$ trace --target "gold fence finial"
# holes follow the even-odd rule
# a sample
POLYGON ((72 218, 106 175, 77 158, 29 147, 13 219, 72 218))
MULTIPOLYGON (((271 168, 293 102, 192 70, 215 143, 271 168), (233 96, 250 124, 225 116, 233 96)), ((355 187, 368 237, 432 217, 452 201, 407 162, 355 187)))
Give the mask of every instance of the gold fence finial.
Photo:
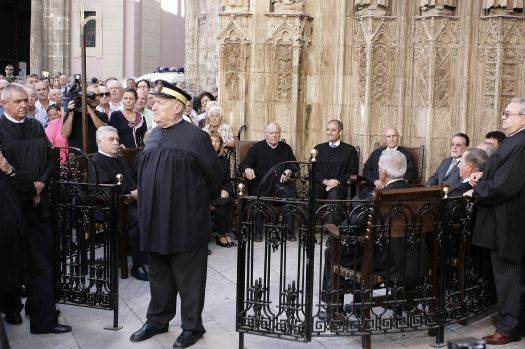
POLYGON ((318 153, 317 149, 313 148, 315 149, 312 149, 310 153, 311 155, 310 163, 311 162, 316 162, 317 160, 318 153))
POLYGON ((117 185, 122 185, 124 177, 122 174, 117 174, 116 177, 117 181, 117 185))

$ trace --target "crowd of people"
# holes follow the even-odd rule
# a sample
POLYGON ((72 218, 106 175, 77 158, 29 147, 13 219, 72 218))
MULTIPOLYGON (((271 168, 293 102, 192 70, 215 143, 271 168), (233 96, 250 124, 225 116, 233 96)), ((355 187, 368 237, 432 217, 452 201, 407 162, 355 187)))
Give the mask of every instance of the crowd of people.
MULTIPOLYGON (((187 347, 196 342, 205 332, 202 322, 209 236, 213 228, 216 232, 216 244, 225 248, 237 246, 231 236, 235 192, 232 182, 228 149, 233 149, 237 141, 213 94, 205 91, 194 99, 180 85, 167 82, 127 79, 125 88, 118 78, 92 79, 87 87, 87 139, 83 139, 82 113, 75 100, 66 98, 74 80, 62 74, 50 78, 30 75, 22 79, 13 76, 11 66, 6 66, 6 76, 0 78, 0 199, 10 205, 11 215, 0 209, 0 217, 6 220, 0 251, 10 251, 1 270, 9 273, 9 282, 0 295, 0 308, 9 324, 22 324, 19 284, 28 285, 28 298, 25 305, 32 333, 62 333, 71 331, 71 326, 59 325, 53 292, 52 231, 48 184, 56 163, 67 161, 67 148, 84 149, 91 157, 99 183, 116 183, 116 174, 124 174, 124 182, 120 194, 129 196, 125 214, 132 259, 132 274, 136 279, 150 282, 151 298, 144 326, 131 336, 131 341, 141 341, 168 330, 168 323, 175 315, 177 293, 181 298, 182 333, 176 340, 174 347, 187 347), (123 147, 141 149, 136 164, 131 166, 119 155, 123 147), (16 258, 14 246, 31 251, 26 262, 14 269, 7 266, 16 258), (62 149, 59 155, 52 148, 62 149)), ((489 344, 505 344, 519 339, 514 330, 518 327, 525 246, 525 236, 520 227, 525 204, 525 177, 518 175, 525 171, 525 98, 515 98, 506 108, 502 117, 502 131, 490 131, 481 144, 471 148, 468 134, 457 133, 451 137, 450 152, 426 182, 427 186, 448 184, 452 196, 471 196, 480 204, 472 243, 490 249, 499 302, 494 334, 484 338, 489 344)), ((297 194, 292 180, 298 171, 292 147, 281 140, 281 126, 270 121, 264 128, 265 138, 252 146, 239 167, 252 195, 291 197, 297 194), (288 163, 269 174, 281 162, 288 163)), ((359 154, 355 146, 342 141, 344 123, 334 119, 326 124, 326 142, 316 145, 319 160, 316 175, 318 199, 338 200, 348 198, 350 178, 359 174, 359 154)), ((385 144, 374 150, 365 162, 362 174, 365 184, 358 195, 361 199, 370 198, 373 191, 408 187, 418 180, 418 172, 412 154, 400 144, 400 132, 391 126, 384 133, 385 144)), ((255 215, 255 241, 262 241, 264 237, 262 217, 255 215)), ((287 240, 297 240, 292 220, 287 222, 287 240)), ((96 174, 91 170, 87 177, 93 182, 96 174)), ((325 270, 323 289, 329 276, 325 270)))

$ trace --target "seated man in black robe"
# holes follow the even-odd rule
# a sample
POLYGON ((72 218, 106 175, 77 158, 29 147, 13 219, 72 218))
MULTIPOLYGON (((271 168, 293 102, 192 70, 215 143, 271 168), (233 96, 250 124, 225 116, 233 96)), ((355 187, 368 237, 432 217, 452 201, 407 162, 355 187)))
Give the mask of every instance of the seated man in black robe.
POLYGON ((427 181, 426 186, 433 186, 441 184, 447 184, 452 187, 458 186, 461 182, 459 172, 458 165, 462 155, 469 145, 469 137, 463 133, 457 133, 452 138, 450 145, 451 148, 450 153, 451 156, 443 160, 435 172, 427 181))
POLYGON ((385 133, 386 146, 381 147, 373 151, 368 159, 365 163, 363 169, 363 176, 365 180, 365 183, 361 189, 360 198, 364 199, 372 192, 374 188, 382 188, 380 179, 379 178, 379 170, 378 165, 379 159, 384 150, 389 149, 397 150, 406 156, 407 168, 404 177, 405 180, 410 181, 415 180, 418 176, 413 157, 407 149, 402 146, 399 146, 399 134, 396 128, 388 128, 385 133))
POLYGON ((317 193, 317 199, 327 199, 332 200, 345 199, 348 194, 348 181, 351 175, 358 175, 359 159, 358 153, 354 146, 341 141, 341 137, 343 130, 343 123, 338 120, 332 120, 327 123, 326 130, 327 142, 316 145, 315 148, 318 152, 318 160, 316 176, 316 181, 319 183, 317 193))
MULTIPOLYGON (((391 149, 382 152, 378 162, 378 167, 380 186, 383 190, 399 189, 408 188, 412 186, 404 179, 407 167, 407 160, 403 153, 399 151, 391 149)), ((404 238, 392 238, 390 242, 390 248, 382 253, 376 252, 374 256, 374 266, 375 272, 384 272, 390 277, 395 276, 399 282, 403 277, 401 266, 394 262, 401 260, 404 248, 404 238)), ((351 247, 347 250, 342 245, 341 256, 339 265, 357 270, 361 269, 363 255, 363 251, 362 247, 355 248, 351 247)), ((353 211, 351 215, 346 221, 341 224, 341 230, 350 227, 355 231, 362 231, 361 235, 365 235, 365 231, 367 223, 368 214, 363 214, 358 205, 353 211)), ((335 285, 330 285, 331 269, 330 263, 331 259, 330 246, 327 246, 324 253, 325 259, 323 272, 322 299, 326 304, 330 302, 330 292, 335 285)), ((345 308, 345 312, 359 315, 349 303, 345 308)), ((354 303, 361 303, 361 293, 354 293, 354 303)), ((347 287, 352 289, 352 282, 340 278, 340 284, 347 281, 347 287)), ((326 319, 326 313, 319 314, 321 320, 326 319)), ((373 199, 370 194, 367 200, 373 199)), ((354 289, 358 289, 359 285, 356 284, 354 289)), ((338 306, 342 309, 342 304, 338 306)), ((407 266, 407 270, 411 268, 407 266)))
MULTIPOLYGON (((253 145, 248 152, 244 161, 240 164, 239 168, 245 175, 248 180, 248 186, 250 195, 259 196, 279 196, 290 197, 294 196, 295 191, 290 181, 294 171, 297 171, 297 167, 293 164, 287 164, 278 168, 262 183, 262 180, 273 167, 283 162, 296 160, 291 147, 280 140, 281 128, 276 122, 270 122, 265 127, 265 139, 253 145)), ((262 241, 262 231, 261 216, 256 217, 255 236, 255 241, 262 241)), ((293 229, 289 228, 287 239, 294 240, 293 229)))
MULTIPOLYGON (((128 166, 124 159, 119 154, 119 137, 116 129, 110 126, 102 126, 96 132, 96 138, 98 151, 91 159, 96 171, 98 178, 98 183, 105 184, 113 184, 117 182, 116 178, 118 174, 124 175, 121 195, 131 194, 136 200, 132 203, 126 205, 126 224, 128 237, 131 249, 132 263, 131 275, 139 280, 148 281, 148 272, 145 266, 147 263, 147 255, 140 251, 140 232, 136 199, 137 199, 137 187, 136 176, 128 166)), ((89 181, 93 183, 96 181, 95 175, 90 167, 89 176, 89 181)))
POLYGON ((483 167, 488 159, 488 154, 483 150, 478 148, 474 148, 465 151, 462 156, 458 166, 459 172, 461 179, 461 183, 452 189, 449 194, 452 197, 461 196, 467 191, 474 187, 469 183, 469 179, 472 173, 483 171, 483 167))

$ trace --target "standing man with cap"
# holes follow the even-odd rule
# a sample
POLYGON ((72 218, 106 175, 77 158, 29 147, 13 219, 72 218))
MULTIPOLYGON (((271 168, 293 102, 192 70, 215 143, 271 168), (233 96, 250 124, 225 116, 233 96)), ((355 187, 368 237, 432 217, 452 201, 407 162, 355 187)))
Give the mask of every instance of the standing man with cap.
POLYGON ((154 128, 145 146, 138 168, 138 199, 141 236, 141 249, 148 253, 149 265, 151 298, 147 313, 147 320, 143 327, 132 335, 130 340, 134 342, 143 341, 157 334, 167 332, 169 323, 175 316, 177 295, 180 293, 182 332, 175 342, 174 347, 185 348, 194 344, 205 332, 202 322, 206 283, 208 234, 211 228, 210 205, 210 194, 219 188, 220 182, 221 166, 207 133, 182 119, 186 103, 191 97, 184 91, 165 81, 157 81, 157 86, 155 90, 154 119, 158 126, 154 128))

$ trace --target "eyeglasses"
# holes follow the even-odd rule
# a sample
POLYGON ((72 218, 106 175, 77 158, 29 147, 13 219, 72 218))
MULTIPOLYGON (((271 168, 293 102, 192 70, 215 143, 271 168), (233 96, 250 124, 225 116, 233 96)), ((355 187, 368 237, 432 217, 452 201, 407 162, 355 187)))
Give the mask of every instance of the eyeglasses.
POLYGON ((507 118, 514 115, 518 116, 522 116, 525 115, 525 114, 521 113, 511 113, 505 110, 506 111, 502 111, 504 112, 502 113, 505 118, 507 118))
POLYGON ((104 97, 109 97, 110 95, 110 93, 108 92, 104 92, 106 93, 100 93, 99 96, 104 97))

